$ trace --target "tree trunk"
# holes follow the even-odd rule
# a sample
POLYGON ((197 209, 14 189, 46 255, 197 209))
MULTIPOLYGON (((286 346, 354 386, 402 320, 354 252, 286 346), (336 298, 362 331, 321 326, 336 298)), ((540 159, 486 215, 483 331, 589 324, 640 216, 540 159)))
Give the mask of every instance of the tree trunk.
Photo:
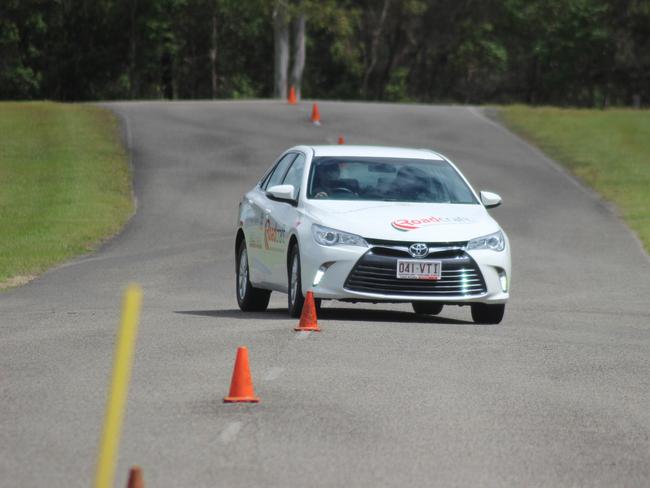
POLYGON ((391 79, 393 70, 399 67, 401 63, 408 51, 408 43, 403 40, 405 34, 400 27, 403 21, 400 14, 400 16, 397 20, 397 26, 396 31, 387 42, 388 48, 387 62, 382 76, 375 93, 375 98, 382 100, 385 95, 385 90, 391 79))
POLYGON ((305 34, 306 18, 304 13, 300 13, 293 21, 293 65, 291 74, 290 85, 295 86, 296 96, 299 101, 301 98, 301 87, 302 79, 305 63, 305 34))
POLYGON ((173 57, 169 48, 165 46, 161 58, 161 80, 163 97, 170 100, 174 98, 173 79, 174 74, 173 71, 173 57))
POLYGON ((131 0, 130 19, 130 30, 129 63, 129 94, 131 99, 135 99, 137 95, 136 78, 136 57, 137 53, 136 34, 137 31, 136 26, 136 20, 137 0, 131 0))
POLYGON ((370 49, 370 56, 364 75, 362 85, 362 97, 367 98, 369 78, 377 63, 378 51, 380 41, 388 10, 390 4, 390 0, 384 0, 383 6, 378 23, 373 33, 370 49))
POLYGON ((277 0, 274 12, 274 44, 275 48, 274 67, 274 97, 283 99, 287 97, 287 78, 289 62, 289 34, 288 17, 287 0, 277 0))
POLYGON ((211 46, 210 52, 211 68, 211 93, 212 99, 217 98, 218 92, 218 82, 217 59, 217 53, 218 55, 217 46, 217 38, 218 28, 217 17, 216 12, 213 12, 212 19, 211 46))
POLYGON ((526 103, 534 106, 537 102, 536 92, 538 75, 538 67, 539 65, 537 56, 533 56, 532 65, 529 70, 529 74, 527 78, 526 97, 526 103))

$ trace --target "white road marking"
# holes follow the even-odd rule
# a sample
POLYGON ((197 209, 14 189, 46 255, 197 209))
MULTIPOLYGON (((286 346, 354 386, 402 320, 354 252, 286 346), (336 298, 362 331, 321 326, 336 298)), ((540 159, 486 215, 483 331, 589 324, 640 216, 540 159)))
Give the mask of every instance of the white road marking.
POLYGON ((269 381, 275 380, 276 379, 282 374, 285 369, 286 368, 280 367, 273 367, 264 375, 264 380, 269 381))
POLYGON ((243 423, 239 421, 235 421, 228 424, 224 429, 219 436, 220 443, 227 444, 235 440, 243 425, 243 423))
POLYGON ((298 340, 303 340, 309 337, 310 333, 309 331, 300 331, 295 334, 295 339, 298 340))

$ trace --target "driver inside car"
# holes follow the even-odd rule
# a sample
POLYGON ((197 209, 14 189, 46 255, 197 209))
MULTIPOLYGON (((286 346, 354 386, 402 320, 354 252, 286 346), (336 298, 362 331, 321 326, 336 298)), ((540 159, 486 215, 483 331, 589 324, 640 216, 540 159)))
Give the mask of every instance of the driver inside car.
POLYGON ((391 186, 389 192, 393 197, 405 199, 408 201, 423 201, 431 195, 427 184, 429 179, 426 173, 422 170, 416 167, 410 166, 405 166, 400 168, 391 186))
POLYGON ((314 180, 314 190, 315 198, 326 198, 332 194, 334 189, 341 186, 340 183, 340 168, 338 162, 330 162, 318 165, 315 169, 314 180))

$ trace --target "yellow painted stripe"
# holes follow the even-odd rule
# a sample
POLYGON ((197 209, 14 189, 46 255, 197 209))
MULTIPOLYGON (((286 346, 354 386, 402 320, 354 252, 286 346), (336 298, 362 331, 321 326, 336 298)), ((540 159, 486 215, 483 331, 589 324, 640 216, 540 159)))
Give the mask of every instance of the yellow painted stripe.
POLYGON ((124 296, 121 323, 117 339, 112 376, 106 411, 102 437, 96 471, 95 488, 112 488, 118 447, 124 410, 129 386, 134 347, 137 334, 142 298, 142 291, 138 285, 132 284, 127 287, 124 296))

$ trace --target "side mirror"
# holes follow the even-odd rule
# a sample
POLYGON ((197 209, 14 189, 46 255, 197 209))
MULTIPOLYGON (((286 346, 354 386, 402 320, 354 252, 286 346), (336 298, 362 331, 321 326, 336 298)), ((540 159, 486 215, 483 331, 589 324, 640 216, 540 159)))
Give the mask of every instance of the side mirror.
POLYGON ((502 204, 502 200, 499 194, 485 191, 481 191, 480 194, 482 204, 487 208, 494 208, 502 204))
POLYGON ((294 185, 276 185, 267 189, 266 193, 269 198, 276 200, 293 204, 297 201, 294 196, 295 190, 294 185))

